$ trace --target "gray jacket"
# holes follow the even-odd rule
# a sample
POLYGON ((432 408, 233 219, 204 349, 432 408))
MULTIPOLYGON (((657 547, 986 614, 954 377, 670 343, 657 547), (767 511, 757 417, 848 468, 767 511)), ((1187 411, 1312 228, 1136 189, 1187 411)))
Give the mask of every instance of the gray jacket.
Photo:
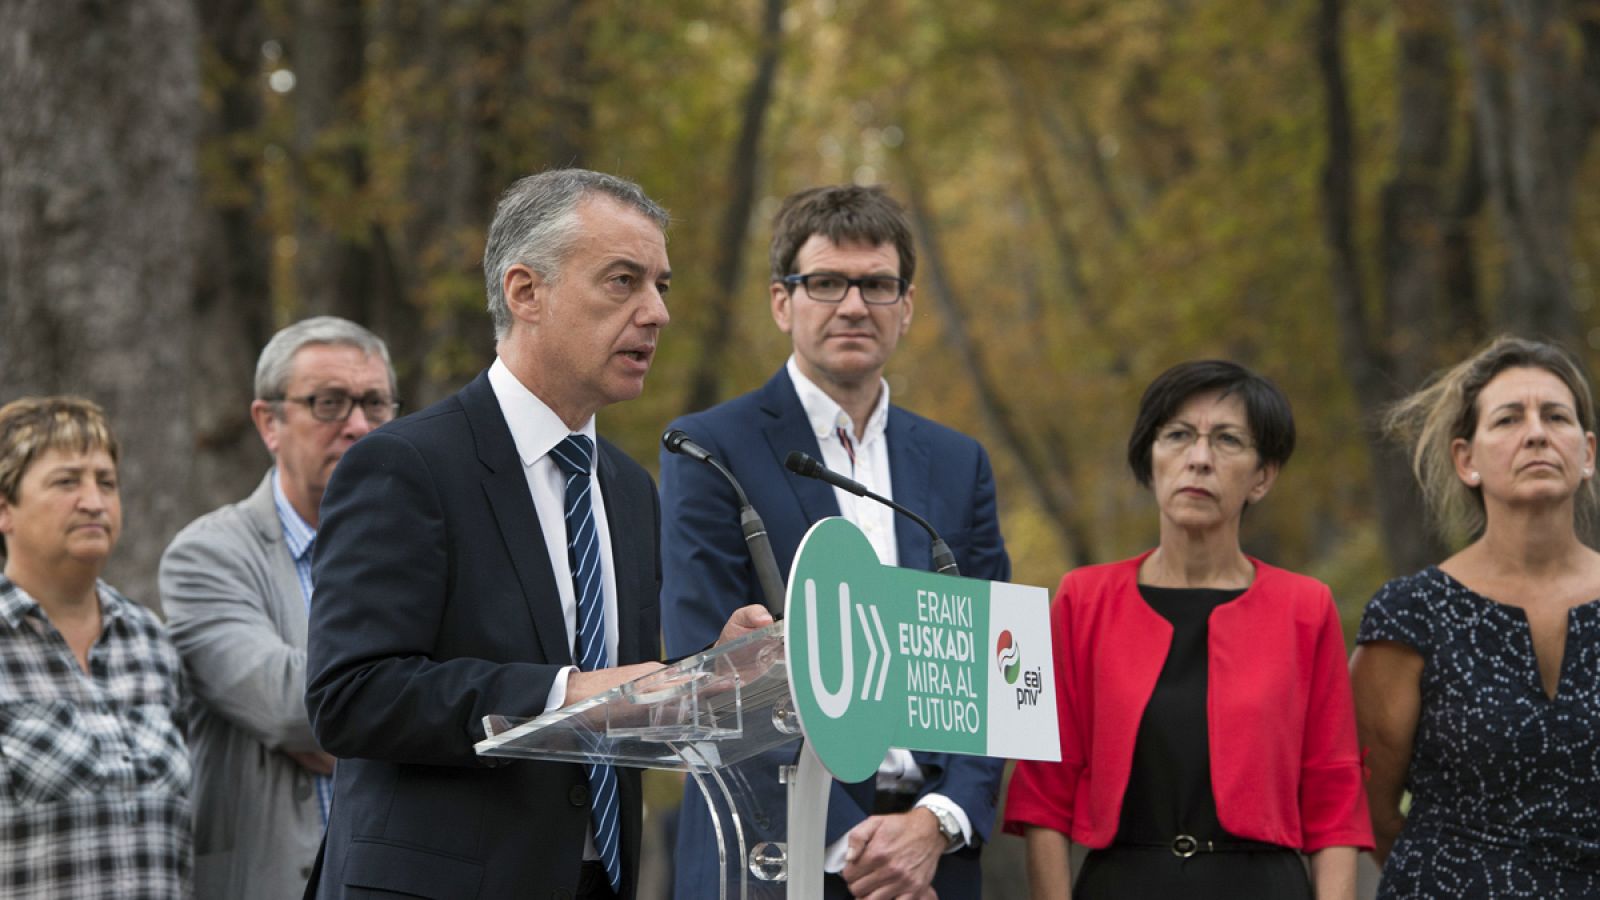
POLYGON ((206 514, 183 529, 167 548, 160 563, 159 586, 172 637, 185 664, 196 703, 190 734, 195 766, 195 875, 197 900, 284 900, 301 896, 323 833, 311 774, 282 752, 316 750, 304 702, 307 613, 294 566, 275 508, 270 473, 247 499, 206 514))

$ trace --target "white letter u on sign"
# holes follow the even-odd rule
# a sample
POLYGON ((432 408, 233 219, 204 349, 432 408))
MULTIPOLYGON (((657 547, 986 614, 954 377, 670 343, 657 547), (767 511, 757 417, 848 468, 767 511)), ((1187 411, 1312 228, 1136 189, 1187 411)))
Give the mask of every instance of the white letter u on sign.
POLYGON ((842 663, 842 676, 837 690, 831 692, 825 688, 820 667, 816 587, 814 579, 806 579, 805 589, 807 645, 810 649, 809 672, 810 684, 822 713, 831 719, 837 719, 844 715, 850 703, 854 671, 850 613, 849 586, 846 582, 839 585, 839 620, 842 663))

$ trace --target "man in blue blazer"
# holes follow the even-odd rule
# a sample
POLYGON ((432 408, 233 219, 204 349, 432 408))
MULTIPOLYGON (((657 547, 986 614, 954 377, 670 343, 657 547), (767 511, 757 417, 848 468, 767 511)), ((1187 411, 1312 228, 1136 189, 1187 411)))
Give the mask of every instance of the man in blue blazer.
MULTIPOLYGON (((338 761, 325 848, 307 894, 319 898, 634 898, 642 811, 637 770, 478 758, 484 715, 530 716, 584 699, 658 667, 659 503, 647 472, 610 444, 595 438, 595 412, 639 394, 668 314, 663 299, 671 280, 664 240, 667 215, 630 182, 583 170, 560 170, 522 179, 503 195, 490 230, 484 266, 497 340, 495 364, 456 395, 362 438, 342 458, 324 494, 315 557, 306 700, 316 738, 338 761)), ((771 622, 763 610, 729 623, 726 637, 771 622)))
MULTIPOLYGON (((776 323, 792 339, 793 355, 763 388, 674 423, 731 469, 764 519, 779 567, 786 574, 805 531, 820 518, 843 515, 862 528, 885 564, 930 568, 931 540, 917 525, 872 502, 784 470, 786 454, 800 450, 928 518, 953 550, 963 576, 1005 581, 1011 572, 998 524, 993 476, 984 448, 969 437, 890 404, 883 370, 912 317, 915 252, 902 208, 879 189, 840 185, 809 190, 787 198, 775 219, 772 255, 771 309, 776 323)), ((946 900, 981 896, 978 852, 992 829, 1003 761, 952 754, 892 751, 873 782, 835 785, 828 798, 826 889, 829 898, 927 896, 930 889, 946 900)), ((738 523, 737 504, 726 482, 707 465, 664 452, 661 459, 664 510, 662 611, 667 654, 686 653, 709 642, 731 610, 761 594, 738 523)), ((709 815, 698 792, 690 790, 680 818, 675 891, 679 900, 713 895, 718 863, 709 815)), ((784 808, 775 759, 763 758, 745 772, 773 809, 784 808)))

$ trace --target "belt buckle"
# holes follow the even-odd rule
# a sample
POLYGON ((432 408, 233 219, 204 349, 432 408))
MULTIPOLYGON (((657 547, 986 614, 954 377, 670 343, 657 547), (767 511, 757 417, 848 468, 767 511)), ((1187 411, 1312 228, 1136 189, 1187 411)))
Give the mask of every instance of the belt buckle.
POLYGON ((1200 846, 1199 842, 1195 837, 1181 833, 1172 840, 1171 850, 1176 857, 1186 859, 1196 854, 1200 846))

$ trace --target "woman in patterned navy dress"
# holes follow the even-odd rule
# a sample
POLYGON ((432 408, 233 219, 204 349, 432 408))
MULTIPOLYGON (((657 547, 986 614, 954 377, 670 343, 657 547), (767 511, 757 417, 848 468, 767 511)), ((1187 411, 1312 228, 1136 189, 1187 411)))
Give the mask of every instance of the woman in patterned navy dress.
POLYGON ((1600 898, 1600 555, 1579 540, 1579 521, 1594 511, 1596 442, 1591 388, 1573 360, 1553 346, 1503 337, 1396 407, 1389 424, 1411 449, 1413 465, 1432 510, 1447 533, 1471 535, 1468 547, 1440 564, 1382 586, 1365 611, 1352 664, 1359 729, 1371 772, 1368 791, 1383 876, 1379 898, 1600 898), (1402 791, 1411 792, 1410 810, 1402 812, 1402 791))

